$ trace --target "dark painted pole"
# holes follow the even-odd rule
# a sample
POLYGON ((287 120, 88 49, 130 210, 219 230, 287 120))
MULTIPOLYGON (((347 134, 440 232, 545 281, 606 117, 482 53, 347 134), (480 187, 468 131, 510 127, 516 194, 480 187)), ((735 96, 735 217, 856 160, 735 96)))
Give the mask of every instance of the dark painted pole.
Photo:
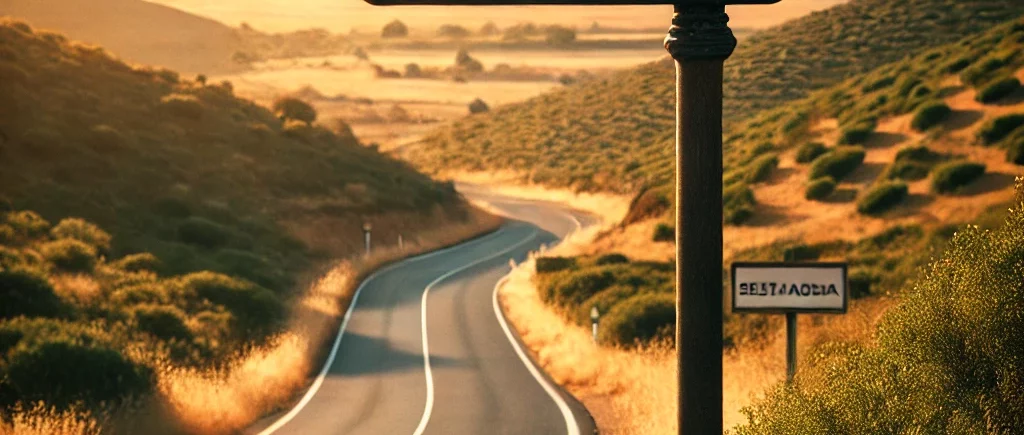
POLYGON ((723 433, 722 376, 722 267, 723 263, 722 236, 722 111, 723 63, 736 47, 736 40, 728 26, 724 5, 677 4, 665 46, 676 62, 677 122, 676 146, 677 250, 677 325, 676 338, 679 391, 678 429, 680 434, 691 435, 719 434, 723 433))
POLYGON ((797 355, 796 344, 797 346, 797 313, 793 312, 786 312, 787 349, 786 355, 787 361, 787 382, 791 383, 796 373, 797 355))

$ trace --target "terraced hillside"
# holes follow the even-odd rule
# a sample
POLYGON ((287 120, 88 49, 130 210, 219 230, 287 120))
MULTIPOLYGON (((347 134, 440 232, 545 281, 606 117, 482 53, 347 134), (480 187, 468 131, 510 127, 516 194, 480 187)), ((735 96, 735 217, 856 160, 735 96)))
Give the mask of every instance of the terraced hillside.
MULTIPOLYGON (((663 61, 594 81, 585 82, 517 104, 496 109, 488 114, 471 116, 427 137, 420 145, 407 150, 407 157, 425 170, 512 170, 522 172, 522 180, 577 189, 632 193, 646 185, 658 185, 671 179, 673 170, 673 76, 671 63, 663 61)), ((810 93, 924 49, 950 43, 1024 13, 1024 4, 1013 0, 920 0, 895 2, 883 0, 856 0, 750 36, 726 64, 725 102, 726 132, 738 132, 741 121, 769 108, 804 98, 810 93)))

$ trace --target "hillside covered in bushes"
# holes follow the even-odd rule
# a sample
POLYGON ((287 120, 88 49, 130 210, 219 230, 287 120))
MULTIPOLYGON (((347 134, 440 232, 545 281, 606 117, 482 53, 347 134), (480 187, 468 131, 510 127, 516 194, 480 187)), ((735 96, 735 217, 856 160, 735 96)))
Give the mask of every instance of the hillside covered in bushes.
MULTIPOLYGON (((656 186, 671 180, 674 168, 674 76, 671 62, 662 61, 539 96, 528 101, 495 109, 487 115, 471 116, 433 134, 407 153, 408 158, 427 170, 518 170, 526 181, 587 191, 608 191, 631 194, 646 186, 656 186)), ((741 43, 725 67, 725 116, 727 132, 743 132, 740 123, 764 110, 804 98, 813 92, 931 47, 937 47, 985 30, 1024 13, 1024 4, 1010 0, 917 0, 913 1, 855 0, 752 35, 741 43)))
POLYGON ((342 123, 336 133, 323 126, 280 117, 270 110, 234 96, 230 82, 207 83, 204 77, 183 78, 171 71, 128 66, 98 48, 75 44, 56 34, 34 32, 22 23, 0 24, 0 195, 19 209, 33 210, 49 221, 77 215, 100 225, 114 236, 109 253, 116 256, 149 251, 163 260, 160 272, 175 274, 206 270, 239 275, 279 292, 285 291, 312 260, 348 254, 360 250, 363 220, 383 219, 376 229, 389 240, 396 239, 399 225, 411 232, 447 219, 462 220, 467 207, 449 185, 433 181, 402 163, 361 145, 342 123))

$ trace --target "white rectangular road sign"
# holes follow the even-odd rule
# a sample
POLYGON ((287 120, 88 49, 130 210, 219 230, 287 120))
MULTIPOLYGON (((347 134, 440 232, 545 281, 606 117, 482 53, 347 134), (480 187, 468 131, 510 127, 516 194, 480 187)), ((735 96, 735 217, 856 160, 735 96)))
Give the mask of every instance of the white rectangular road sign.
POLYGON ((845 263, 733 263, 732 268, 732 312, 801 313, 846 313, 848 296, 847 281, 847 267, 845 263))

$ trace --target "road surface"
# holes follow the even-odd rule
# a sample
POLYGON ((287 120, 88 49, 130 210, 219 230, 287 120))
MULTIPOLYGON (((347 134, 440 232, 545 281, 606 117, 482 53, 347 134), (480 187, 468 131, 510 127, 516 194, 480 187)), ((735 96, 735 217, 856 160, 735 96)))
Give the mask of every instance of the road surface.
POLYGON ((509 260, 522 261, 530 251, 556 243, 571 232, 592 222, 588 216, 551 204, 505 198, 470 189, 466 195, 481 197, 513 218, 497 231, 455 247, 413 258, 380 270, 362 283, 328 363, 303 397, 289 409, 261 420, 247 432, 254 434, 398 434, 402 435, 441 434, 551 434, 588 435, 595 432, 594 422, 583 406, 536 368, 513 330, 506 324, 494 297, 497 282, 510 271, 509 260))

